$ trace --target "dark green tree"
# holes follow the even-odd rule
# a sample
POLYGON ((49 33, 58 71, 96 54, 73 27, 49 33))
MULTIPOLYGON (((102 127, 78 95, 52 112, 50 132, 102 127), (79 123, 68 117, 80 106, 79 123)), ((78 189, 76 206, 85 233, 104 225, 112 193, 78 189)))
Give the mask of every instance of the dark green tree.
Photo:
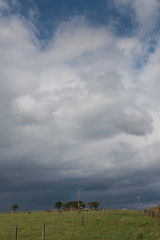
MULTIPOLYGON (((64 204, 63 203, 63 208, 66 209, 72 209, 70 208, 74 209, 78 209, 78 201, 71 201, 69 202, 68 202, 64 204)), ((84 203, 81 201, 79 201, 79 208, 83 209, 84 207, 85 209, 85 203, 84 203)))
POLYGON ((57 209, 61 209, 63 204, 61 201, 57 201, 55 204, 55 206, 57 209))
POLYGON ((93 204, 94 209, 97 209, 99 207, 100 203, 96 201, 94 201, 93 204))
POLYGON ((90 209, 93 209, 94 205, 93 207, 93 202, 88 202, 87 204, 90 209))
POLYGON ((100 203, 96 201, 92 201, 94 202, 88 202, 87 204, 90 209, 97 209, 99 207, 100 203))
POLYGON ((15 204, 11 206, 11 209, 15 211, 19 208, 18 204, 15 204))

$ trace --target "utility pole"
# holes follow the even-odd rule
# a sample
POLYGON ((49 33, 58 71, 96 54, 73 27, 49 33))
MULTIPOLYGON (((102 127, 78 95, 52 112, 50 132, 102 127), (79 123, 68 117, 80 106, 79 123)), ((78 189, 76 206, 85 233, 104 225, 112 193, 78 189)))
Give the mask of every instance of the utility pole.
POLYGON ((79 211, 79 207, 80 203, 79 205, 80 197, 80 191, 84 189, 82 188, 75 188, 76 191, 77 189, 78 199, 78 209, 79 211))
POLYGON ((139 195, 137 196, 138 202, 138 209, 140 212, 140 208, 141 202, 140 204, 141 198, 141 196, 139 195))

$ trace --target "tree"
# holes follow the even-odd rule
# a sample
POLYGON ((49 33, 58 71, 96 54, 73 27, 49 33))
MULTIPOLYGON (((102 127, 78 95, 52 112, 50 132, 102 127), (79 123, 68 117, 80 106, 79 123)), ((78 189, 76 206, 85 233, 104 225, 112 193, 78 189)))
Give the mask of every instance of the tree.
POLYGON ((15 205, 12 205, 11 209, 15 211, 17 211, 15 210, 19 208, 18 204, 13 204, 15 205))
POLYGON ((57 201, 55 204, 55 206, 57 209, 61 209, 63 203, 61 201, 57 201))
POLYGON ((99 207, 100 203, 96 201, 92 203, 94 204, 93 205, 94 209, 97 209, 99 207))
POLYGON ((90 209, 93 209, 93 202, 88 202, 87 204, 90 209))
MULTIPOLYGON (((66 209, 78 209, 78 201, 72 201, 68 202, 64 204, 63 203, 63 208, 66 209)), ((85 208, 85 203, 84 203, 81 201, 79 201, 79 208, 81 209, 85 208)))
POLYGON ((97 209, 99 207, 100 203, 96 201, 92 201, 94 202, 88 202, 87 204, 90 209, 94 209, 92 208, 97 209))

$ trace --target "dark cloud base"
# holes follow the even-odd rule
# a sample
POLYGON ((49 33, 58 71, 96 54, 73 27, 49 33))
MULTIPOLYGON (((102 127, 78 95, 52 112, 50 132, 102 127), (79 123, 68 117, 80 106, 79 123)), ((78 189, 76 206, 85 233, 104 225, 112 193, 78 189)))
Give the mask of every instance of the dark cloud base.
POLYGON ((42 210, 53 209, 55 201, 60 201, 65 202, 77 199, 77 192, 75 188, 80 187, 83 189, 80 193, 80 199, 86 203, 86 205, 88 201, 99 201, 102 208, 111 209, 137 209, 137 196, 141 194, 141 209, 147 208, 149 204, 156 204, 160 196, 156 190, 156 188, 154 192, 151 180, 147 186, 146 181, 148 172, 145 173, 146 177, 143 176, 144 172, 138 174, 142 176, 140 180, 136 175, 130 179, 129 175, 127 180, 131 182, 130 184, 125 184, 126 180, 121 177, 121 179, 117 178, 109 179, 105 178, 98 180, 94 178, 86 179, 65 179, 60 181, 42 182, 36 182, 38 183, 31 182, 30 184, 26 183, 20 183, 14 185, 14 180, 5 185, 2 180, 1 189, 1 211, 9 211, 11 206, 16 202, 19 206, 21 211, 38 210, 42 210), (143 178, 143 182, 141 181, 143 178))

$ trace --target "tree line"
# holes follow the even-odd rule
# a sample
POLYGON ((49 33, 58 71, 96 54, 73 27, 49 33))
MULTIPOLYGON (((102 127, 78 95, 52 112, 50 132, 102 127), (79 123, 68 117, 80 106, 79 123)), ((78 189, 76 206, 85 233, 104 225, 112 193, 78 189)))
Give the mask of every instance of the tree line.
MULTIPOLYGON (((70 201, 66 203, 62 203, 61 201, 57 201, 55 204, 55 208, 59 210, 61 209, 66 210, 78 210, 78 209, 80 210, 86 208, 86 204, 84 202, 80 201, 70 201)), ((99 208, 100 203, 97 201, 89 201, 87 204, 87 205, 89 209, 93 209, 95 210, 99 208)), ((11 206, 11 208, 14 212, 15 211, 19 208, 18 204, 15 204, 11 206)))
MULTIPOLYGON (((84 202, 80 201, 70 201, 66 203, 62 203, 61 201, 57 201, 55 204, 55 208, 59 210, 61 209, 66 210, 73 210, 82 209, 86 208, 86 204, 84 202)), ((87 203, 88 208, 91 209, 98 209, 98 208, 100 204, 98 201, 92 201, 91 203, 91 201, 87 203)))

